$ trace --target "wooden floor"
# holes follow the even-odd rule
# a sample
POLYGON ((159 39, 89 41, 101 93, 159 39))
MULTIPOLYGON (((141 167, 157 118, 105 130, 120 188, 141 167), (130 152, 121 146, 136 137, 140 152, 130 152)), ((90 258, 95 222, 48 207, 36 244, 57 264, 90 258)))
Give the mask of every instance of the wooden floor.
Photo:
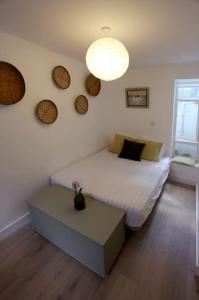
POLYGON ((156 209, 142 229, 136 232, 128 233, 127 241, 121 253, 110 274, 106 279, 102 279, 97 275, 58 249, 52 244, 40 236, 33 234, 30 226, 26 226, 10 237, 0 243, 0 299, 18 300, 49 299, 57 300, 65 299, 72 300, 76 299, 93 300, 192 300, 199 299, 199 284, 198 279, 194 278, 195 248, 195 193, 193 189, 171 183, 167 183, 156 209))

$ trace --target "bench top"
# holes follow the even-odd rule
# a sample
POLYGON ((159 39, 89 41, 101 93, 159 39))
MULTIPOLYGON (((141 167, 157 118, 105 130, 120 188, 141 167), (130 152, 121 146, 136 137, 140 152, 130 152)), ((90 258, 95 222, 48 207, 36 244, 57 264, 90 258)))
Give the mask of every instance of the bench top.
POLYGON ((125 212, 121 209, 113 207, 105 203, 86 196, 85 200, 86 206, 85 210, 78 211, 74 209, 74 202, 75 192, 65 187, 58 185, 53 185, 45 188, 41 190, 38 194, 33 197, 28 201, 29 205, 37 209, 62 223, 67 226, 99 244, 104 245, 109 238, 116 227, 125 215, 125 212))

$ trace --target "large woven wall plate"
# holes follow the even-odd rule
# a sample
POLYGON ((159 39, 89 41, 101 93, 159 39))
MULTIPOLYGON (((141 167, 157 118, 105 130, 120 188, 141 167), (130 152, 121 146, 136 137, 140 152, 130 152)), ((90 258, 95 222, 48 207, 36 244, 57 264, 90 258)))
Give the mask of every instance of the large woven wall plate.
POLYGON ((62 89, 67 89, 69 87, 70 83, 70 76, 67 70, 62 66, 57 66, 53 69, 52 76, 54 81, 57 86, 62 89))
POLYGON ((50 100, 42 100, 37 106, 36 111, 37 115, 41 122, 45 123, 46 124, 51 124, 56 121, 58 114, 58 110, 54 102, 50 100))
POLYGON ((87 98, 83 95, 80 95, 76 98, 75 103, 75 108, 77 112, 81 114, 85 114, 88 110, 88 102, 87 98))
POLYGON ((25 82, 23 77, 19 70, 14 66, 9 63, 0 61, 0 104, 7 105, 11 105, 16 103, 20 101, 23 97, 25 93, 25 82))
POLYGON ((101 89, 101 83, 100 79, 96 78, 94 75, 90 74, 86 79, 86 89, 89 95, 93 96, 97 96, 99 93, 101 89))

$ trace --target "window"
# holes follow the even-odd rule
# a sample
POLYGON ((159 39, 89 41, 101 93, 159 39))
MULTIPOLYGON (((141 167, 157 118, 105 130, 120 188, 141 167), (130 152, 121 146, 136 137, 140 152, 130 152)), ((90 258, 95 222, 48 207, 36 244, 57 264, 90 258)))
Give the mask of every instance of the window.
POLYGON ((199 79, 197 80, 176 80, 175 85, 175 105, 173 137, 173 155, 177 155, 186 156, 193 158, 199 161, 199 79))

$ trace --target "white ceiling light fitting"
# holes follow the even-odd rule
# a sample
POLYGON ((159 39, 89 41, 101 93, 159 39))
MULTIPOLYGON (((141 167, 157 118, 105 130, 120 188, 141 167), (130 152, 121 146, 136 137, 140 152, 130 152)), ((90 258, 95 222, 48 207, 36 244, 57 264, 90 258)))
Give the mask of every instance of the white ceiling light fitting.
POLYGON ((110 27, 102 27, 101 30, 106 36, 97 40, 91 44, 87 51, 86 56, 86 63, 89 70, 94 76, 98 78, 103 80, 108 81, 114 80, 121 77, 127 70, 129 65, 129 55, 125 47, 121 42, 116 39, 111 38, 107 36, 111 31, 110 27))

